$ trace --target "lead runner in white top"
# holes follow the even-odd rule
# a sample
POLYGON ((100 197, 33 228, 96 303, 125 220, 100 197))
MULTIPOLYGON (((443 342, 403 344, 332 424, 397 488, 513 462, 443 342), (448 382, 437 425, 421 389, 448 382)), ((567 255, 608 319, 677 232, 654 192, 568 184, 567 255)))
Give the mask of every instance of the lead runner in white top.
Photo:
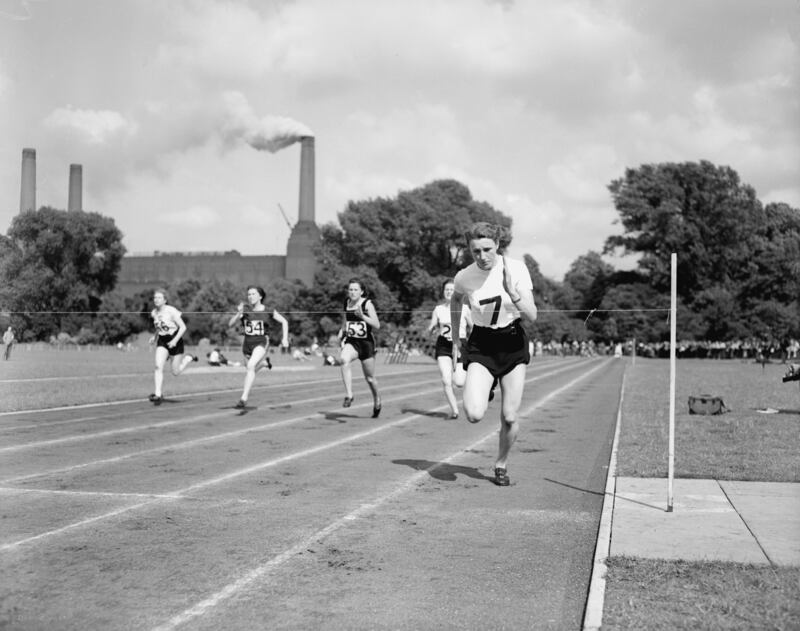
MULTIPOLYGON (((457 327, 460 320, 462 301, 468 300, 473 323, 477 327, 500 329, 512 324, 523 315, 531 322, 536 321, 537 309, 534 301, 530 275, 524 263, 499 254, 498 249, 504 236, 504 228, 481 222, 474 225, 467 234, 468 248, 475 262, 456 274, 454 292, 451 298, 451 327, 457 327)), ((524 390, 526 365, 520 362, 505 374, 498 375, 501 388, 501 411, 498 455, 495 464, 495 482, 502 486, 509 484, 506 467, 509 452, 516 439, 518 431, 517 417, 524 390)), ((487 367, 478 362, 469 362, 463 396, 464 409, 468 420, 473 423, 482 420, 488 406, 488 397, 494 377, 487 367)), ((457 362, 458 349, 454 346, 453 363, 457 362)))

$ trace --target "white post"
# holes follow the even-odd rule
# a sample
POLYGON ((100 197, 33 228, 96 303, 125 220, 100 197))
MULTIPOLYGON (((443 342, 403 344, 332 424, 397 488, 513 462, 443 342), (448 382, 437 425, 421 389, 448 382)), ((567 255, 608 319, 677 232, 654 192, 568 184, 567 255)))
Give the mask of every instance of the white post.
POLYGON ((676 365, 676 320, 677 292, 676 282, 677 274, 677 253, 671 253, 671 291, 670 314, 670 363, 669 418, 668 468, 668 487, 667 512, 672 512, 673 508, 674 451, 675 443, 675 387, 676 365))

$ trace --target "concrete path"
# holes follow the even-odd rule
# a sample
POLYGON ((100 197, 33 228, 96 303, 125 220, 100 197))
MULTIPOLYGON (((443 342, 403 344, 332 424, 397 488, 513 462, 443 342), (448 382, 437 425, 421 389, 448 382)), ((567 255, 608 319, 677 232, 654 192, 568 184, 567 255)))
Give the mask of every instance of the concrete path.
POLYGON ((635 556, 645 558, 678 559, 694 561, 725 561, 782 566, 800 566, 800 484, 780 483, 676 479, 673 484, 673 511, 667 512, 668 490, 667 479, 616 478, 610 546, 610 556, 635 556))

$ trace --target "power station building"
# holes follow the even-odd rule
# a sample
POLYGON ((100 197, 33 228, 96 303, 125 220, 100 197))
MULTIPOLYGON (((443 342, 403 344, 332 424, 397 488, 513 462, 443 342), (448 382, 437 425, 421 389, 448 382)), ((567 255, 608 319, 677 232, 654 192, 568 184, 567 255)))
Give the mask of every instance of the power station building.
MULTIPOLYGON (((320 238, 320 231, 315 222, 315 145, 313 136, 304 136, 299 139, 301 148, 298 219, 291 232, 287 245, 286 255, 242 255, 235 251, 219 252, 156 252, 152 255, 125 256, 122 261, 116 289, 126 296, 191 279, 229 281, 241 286, 264 283, 266 279, 280 278, 301 280, 308 288, 313 285, 316 268, 315 248, 320 238)), ((36 149, 26 148, 22 152, 22 166, 20 212, 36 209, 36 149)), ((71 164, 69 176, 68 211, 82 210, 82 165, 71 164)))

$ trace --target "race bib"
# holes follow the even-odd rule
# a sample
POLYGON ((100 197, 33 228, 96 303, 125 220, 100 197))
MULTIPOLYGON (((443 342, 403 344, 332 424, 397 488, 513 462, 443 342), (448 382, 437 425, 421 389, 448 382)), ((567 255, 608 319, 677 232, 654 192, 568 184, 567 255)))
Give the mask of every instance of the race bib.
POLYGON ((363 339, 367 338, 367 324, 362 321, 347 321, 347 337, 363 339))
POLYGON ((263 320, 246 320, 244 324, 244 334, 250 336, 261 336, 265 335, 265 326, 263 320))

